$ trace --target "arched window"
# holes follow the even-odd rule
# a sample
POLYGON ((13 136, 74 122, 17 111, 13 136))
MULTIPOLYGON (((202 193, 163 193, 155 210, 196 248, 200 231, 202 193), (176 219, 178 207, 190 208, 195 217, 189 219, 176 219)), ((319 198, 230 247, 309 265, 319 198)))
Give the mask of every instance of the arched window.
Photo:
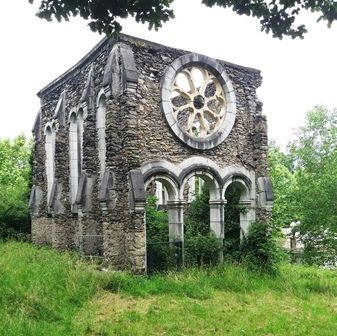
POLYGON ((78 132, 77 117, 75 112, 73 112, 70 117, 69 136, 69 140, 70 162, 70 188, 71 200, 71 204, 75 203, 78 185, 79 173, 79 160, 78 153, 79 155, 78 146, 78 132))
POLYGON ((84 132, 83 123, 83 111, 79 110, 77 114, 75 111, 71 113, 70 118, 69 134, 70 168, 70 184, 71 204, 75 204, 78 187, 79 178, 81 174, 82 170, 83 152, 83 130, 84 132))
POLYGON ((47 184, 47 199, 49 203, 49 201, 53 185, 55 177, 55 131, 52 126, 53 125, 48 125, 45 130, 45 137, 46 135, 45 142, 46 159, 45 164, 46 170, 47 184))
POLYGON ((106 123, 106 115, 105 117, 106 109, 106 100, 105 95, 102 94, 99 98, 96 119, 97 136, 98 140, 98 148, 99 166, 100 176, 102 177, 106 168, 106 141, 105 137, 106 123))
POLYGON ((80 176, 82 172, 83 158, 83 140, 84 126, 84 122, 83 111, 81 108, 78 112, 77 117, 77 137, 78 145, 77 149, 78 153, 78 168, 79 176, 80 176))

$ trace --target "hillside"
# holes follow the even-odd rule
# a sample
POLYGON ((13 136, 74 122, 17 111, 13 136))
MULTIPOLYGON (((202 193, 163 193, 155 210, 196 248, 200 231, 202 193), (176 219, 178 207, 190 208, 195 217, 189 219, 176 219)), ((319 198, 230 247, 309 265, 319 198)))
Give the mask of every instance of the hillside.
POLYGON ((0 244, 0 335, 26 336, 33 335, 195 335, 325 335, 329 336, 337 334, 337 271, 306 268, 302 266, 284 265, 278 275, 273 277, 263 276, 249 272, 239 265, 225 265, 215 269, 193 270, 154 276, 150 278, 130 275, 126 273, 97 271, 94 266, 85 263, 69 253, 59 253, 47 248, 38 248, 26 243, 11 242, 0 244))

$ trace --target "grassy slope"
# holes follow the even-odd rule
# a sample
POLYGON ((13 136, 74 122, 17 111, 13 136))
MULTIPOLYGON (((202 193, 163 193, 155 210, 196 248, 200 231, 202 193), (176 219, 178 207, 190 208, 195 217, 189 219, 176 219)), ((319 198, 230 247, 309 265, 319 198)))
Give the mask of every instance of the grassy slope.
POLYGON ((46 248, 39 249, 28 244, 12 242, 0 245, 0 335, 136 335, 297 335, 337 335, 337 271, 315 269, 289 265, 283 266, 279 275, 274 277, 263 276, 248 272, 240 266, 228 265, 212 270, 193 270, 148 278, 119 273, 97 272, 94 268, 84 264, 70 254, 61 254, 46 248))

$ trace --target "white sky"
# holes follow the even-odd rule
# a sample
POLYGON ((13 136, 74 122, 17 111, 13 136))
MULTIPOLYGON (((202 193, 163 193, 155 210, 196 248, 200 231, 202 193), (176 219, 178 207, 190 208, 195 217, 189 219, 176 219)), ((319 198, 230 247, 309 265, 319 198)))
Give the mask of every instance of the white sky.
MULTIPOLYGON (((325 105, 329 108, 337 107, 337 45, 337 23, 329 30, 324 23, 315 23, 316 17, 309 13, 303 17, 309 31, 304 40, 286 38, 279 40, 260 32, 259 23, 254 19, 236 15, 232 11, 215 7, 211 9, 201 5, 201 0, 176 0, 174 6, 176 18, 165 24, 158 32, 148 31, 145 25, 136 24, 130 19, 123 24, 123 32, 129 34, 170 46, 204 54, 242 65, 256 68, 262 71, 263 83, 257 94, 264 104, 263 112, 268 118, 270 140, 274 138, 279 145, 285 145, 292 134, 292 129, 303 123, 305 113, 317 104, 325 105)), ((73 19, 68 23, 47 22, 36 18, 34 6, 28 4, 28 0, 14 1, 2 1, 0 5, 0 28, 2 45, 0 55, 1 72, 0 79, 0 137, 14 137, 22 132, 30 136, 30 132, 40 102, 36 95, 38 91, 77 62, 101 40, 102 36, 91 32, 83 19, 73 19)))

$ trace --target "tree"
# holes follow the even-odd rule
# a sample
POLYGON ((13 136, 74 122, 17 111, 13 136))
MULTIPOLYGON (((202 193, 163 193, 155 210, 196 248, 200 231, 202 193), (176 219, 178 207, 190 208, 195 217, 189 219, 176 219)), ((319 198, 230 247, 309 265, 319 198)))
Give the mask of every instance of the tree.
MULTIPOLYGON (((39 10, 36 16, 50 21, 55 17, 58 21, 65 20, 69 20, 70 16, 80 16, 87 20, 90 20, 89 25, 92 30, 109 35, 120 32, 122 28, 117 18, 125 18, 131 15, 137 22, 148 23, 151 30, 153 27, 157 30, 165 22, 174 17, 173 11, 170 7, 174 0, 131 0, 127 1, 115 0, 40 0, 39 10)), ((214 5, 225 8, 230 8, 239 15, 244 15, 256 17, 260 21, 262 31, 272 32, 273 37, 281 38, 285 35, 294 38, 298 37, 302 38, 307 31, 303 24, 296 26, 295 21, 300 12, 305 11, 315 12, 319 14, 318 20, 322 20, 326 21, 329 27, 337 18, 337 6, 336 1, 330 0, 274 0, 270 1, 264 0, 202 0, 202 3, 208 7, 213 7, 214 5)), ((29 0, 31 4, 35 0, 29 0)))
POLYGON ((273 224, 279 229, 288 225, 293 221, 298 218, 295 195, 296 185, 296 177, 293 171, 294 169, 292 159, 289 155, 284 154, 273 142, 269 146, 268 152, 269 172, 272 184, 275 200, 274 198, 273 211, 273 224))
POLYGON ((0 238, 12 237, 20 233, 26 233, 30 231, 30 226, 28 208, 28 198, 31 179, 31 167, 30 163, 31 153, 31 145, 22 134, 12 141, 6 139, 0 140, 0 238))
POLYGON ((298 129, 295 140, 291 143, 290 148, 295 165, 297 186, 295 196, 298 209, 299 218, 301 222, 300 229, 300 234, 305 246, 305 257, 308 262, 313 263, 336 263, 337 259, 337 110, 330 111, 324 107, 317 106, 307 114, 305 126, 298 129))

